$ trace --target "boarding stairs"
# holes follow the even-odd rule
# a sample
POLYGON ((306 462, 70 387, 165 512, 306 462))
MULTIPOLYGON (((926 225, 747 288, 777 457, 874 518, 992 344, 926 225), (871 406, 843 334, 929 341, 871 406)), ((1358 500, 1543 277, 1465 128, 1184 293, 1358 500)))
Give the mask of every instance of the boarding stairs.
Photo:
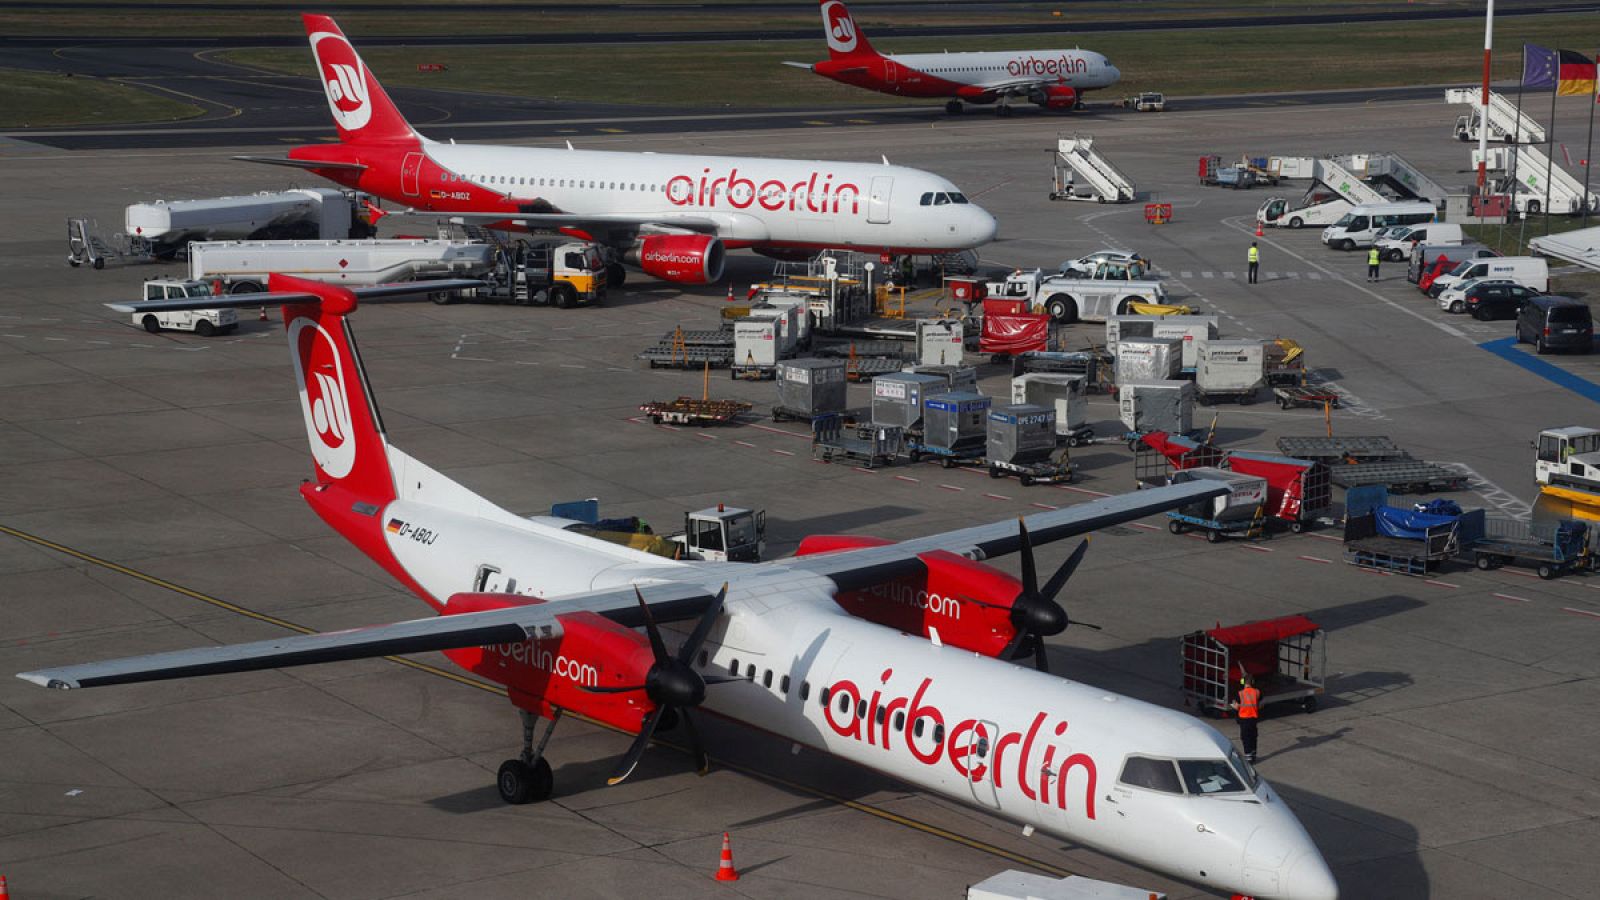
MULTIPOLYGON (((1583 211, 1585 195, 1591 211, 1600 211, 1600 196, 1593 191, 1585 192, 1582 181, 1558 165, 1553 165, 1542 149, 1531 145, 1488 148, 1487 169, 1507 174, 1503 181, 1509 182, 1514 172, 1517 208, 1529 214, 1548 212, 1556 214, 1569 214, 1583 211), (1550 181, 1546 185, 1547 172, 1550 181)), ((1476 148, 1472 152, 1472 164, 1475 169, 1483 158, 1476 148)))
POLYGON ((1335 157, 1335 161, 1354 174, 1368 182, 1383 179, 1399 191, 1421 200, 1442 204, 1450 192, 1403 157, 1394 153, 1354 155, 1335 157))
POLYGON ((1335 158, 1323 158, 1316 161, 1314 178, 1333 191, 1341 198, 1354 205, 1373 204, 1389 202, 1381 193, 1361 180, 1359 176, 1348 169, 1335 158))
MULTIPOLYGON (((1520 119, 1520 131, 1517 143, 1543 143, 1547 137, 1543 127, 1526 113, 1519 111, 1516 104, 1501 94, 1491 92, 1489 108, 1489 138, 1500 141, 1508 141, 1520 119)), ((1456 135, 1463 140, 1475 140, 1479 139, 1478 124, 1481 113, 1481 88, 1449 88, 1444 92, 1447 103, 1471 107, 1471 111, 1457 122, 1456 135)))
POLYGON ((1101 154, 1093 149, 1093 136, 1077 134, 1070 138, 1059 138, 1054 168, 1055 186, 1051 199, 1092 199, 1076 194, 1072 187, 1077 183, 1086 184, 1092 192, 1092 198, 1100 202, 1124 203, 1134 201, 1136 193, 1134 183, 1101 154), (1063 164, 1068 171, 1063 173, 1063 164))

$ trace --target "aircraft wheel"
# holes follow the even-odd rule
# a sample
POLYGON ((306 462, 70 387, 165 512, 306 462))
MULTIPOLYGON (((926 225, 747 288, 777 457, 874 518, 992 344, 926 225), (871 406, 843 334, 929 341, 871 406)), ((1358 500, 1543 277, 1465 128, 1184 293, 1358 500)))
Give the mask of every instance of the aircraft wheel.
POLYGON ((154 334, 160 332, 160 325, 157 317, 151 315, 147 315, 143 317, 141 324, 147 332, 154 334))
POLYGON ((951 115, 959 115, 963 113, 964 107, 960 100, 949 100, 945 107, 947 113, 951 115))
POLYGON ((497 787, 503 800, 508 803, 518 805, 547 800, 553 792, 553 774, 548 762, 542 758, 531 765, 519 759, 508 760, 501 764, 497 777, 497 787))

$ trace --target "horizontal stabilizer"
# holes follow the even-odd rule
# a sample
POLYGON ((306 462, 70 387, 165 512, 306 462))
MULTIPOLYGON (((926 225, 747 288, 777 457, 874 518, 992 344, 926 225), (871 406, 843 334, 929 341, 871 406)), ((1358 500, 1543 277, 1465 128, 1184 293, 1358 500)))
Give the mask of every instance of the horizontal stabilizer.
POLYGON ((297 168, 311 170, 332 170, 365 171, 369 166, 359 163, 322 161, 276 157, 263 157, 247 155, 236 155, 231 158, 240 161, 297 168))
POLYGON ((814 71, 814 64, 792 61, 783 61, 783 65, 803 69, 809 71, 814 71))
MULTIPOLYGON (((321 300, 317 295, 304 292, 257 292, 199 297, 190 297, 143 301, 121 301, 104 304, 117 312, 129 313, 207 309, 277 307, 298 304, 316 303, 321 300)), ((487 283, 474 279, 441 279, 424 281, 395 283, 346 288, 360 301, 445 292, 451 292, 483 287, 487 283)))

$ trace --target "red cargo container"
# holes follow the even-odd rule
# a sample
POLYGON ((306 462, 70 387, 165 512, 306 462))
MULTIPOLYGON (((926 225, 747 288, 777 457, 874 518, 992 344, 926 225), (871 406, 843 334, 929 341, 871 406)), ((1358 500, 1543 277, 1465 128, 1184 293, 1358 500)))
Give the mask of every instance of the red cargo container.
POLYGON ((1236 451, 1229 454, 1222 466, 1232 471, 1266 479, 1268 487, 1267 515, 1289 524, 1291 531, 1300 533, 1319 515, 1326 513, 1332 506, 1330 472, 1325 464, 1279 455, 1236 451))
POLYGON ((1325 634, 1317 624, 1299 614, 1279 618, 1194 632, 1182 638, 1184 705, 1195 705, 1203 714, 1220 717, 1232 714, 1229 705, 1236 697, 1241 679, 1248 672, 1262 695, 1261 705, 1298 700, 1306 713, 1316 710, 1317 696, 1324 692, 1326 659, 1325 634))

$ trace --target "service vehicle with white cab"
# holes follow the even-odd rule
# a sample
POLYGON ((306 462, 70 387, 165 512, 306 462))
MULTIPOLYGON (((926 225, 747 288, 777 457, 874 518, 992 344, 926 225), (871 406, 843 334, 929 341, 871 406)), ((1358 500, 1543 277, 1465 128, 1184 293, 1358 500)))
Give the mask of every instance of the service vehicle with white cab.
MULTIPOLYGON (((230 308, 207 308, 201 309, 164 310, 133 313, 132 322, 151 333, 167 330, 192 331, 203 337, 232 332, 238 328, 237 310, 230 308)), ((143 294, 146 301, 188 298, 206 298, 214 296, 211 285, 200 281, 173 279, 152 279, 144 282, 143 294)))

